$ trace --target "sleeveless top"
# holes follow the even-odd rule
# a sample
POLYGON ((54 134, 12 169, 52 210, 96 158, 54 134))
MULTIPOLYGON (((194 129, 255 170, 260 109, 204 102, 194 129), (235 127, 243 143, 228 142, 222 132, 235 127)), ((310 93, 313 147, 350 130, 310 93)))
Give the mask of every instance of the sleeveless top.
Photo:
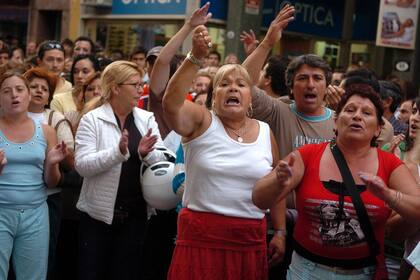
POLYGON ((4 150, 7 159, 7 163, 4 167, 0 176, 0 207, 19 209, 24 209, 35 208, 41 204, 46 200, 46 188, 43 177, 44 163, 47 147, 42 128, 40 123, 33 121, 35 128, 33 136, 24 143, 15 143, 7 139, 0 129, 0 149, 4 150))
MULTIPOLYGON (((344 193, 344 210, 340 215, 340 194, 328 188, 321 182, 319 176, 320 161, 323 153, 329 143, 306 145, 298 149, 306 168, 301 182, 296 190, 298 217, 294 232, 294 238, 298 246, 316 255, 333 260, 337 263, 341 260, 345 262, 363 259, 369 256, 369 248, 362 230, 350 196, 344 193)), ((358 186, 361 198, 364 203, 374 231, 375 237, 381 248, 381 254, 383 254, 385 223, 391 212, 384 202, 365 189, 358 186)), ((377 174, 387 185, 391 172, 403 163, 392 154, 378 149, 378 169, 377 174)))
POLYGON ((229 137, 220 119, 213 112, 210 126, 202 135, 188 142, 183 144, 185 155, 186 184, 183 199, 183 205, 192 210, 219 214, 234 217, 262 219, 265 213, 254 205, 252 201, 252 190, 256 182, 271 171, 273 158, 271 149, 270 130, 266 123, 259 121, 259 135, 254 143, 240 143, 229 137))

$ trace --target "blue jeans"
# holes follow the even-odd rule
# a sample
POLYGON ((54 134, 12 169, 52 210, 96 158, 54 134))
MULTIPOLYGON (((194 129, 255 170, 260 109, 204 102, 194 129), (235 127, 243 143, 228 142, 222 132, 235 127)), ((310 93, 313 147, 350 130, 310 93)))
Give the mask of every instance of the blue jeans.
POLYGON ((323 266, 309 260, 301 256, 293 251, 292 260, 287 273, 287 280, 307 280, 305 279, 317 280, 371 280, 375 273, 375 266, 372 266, 355 270, 349 270, 356 273, 348 274, 344 274, 337 271, 329 270, 323 266), (357 273, 358 270, 361 273, 357 273))
POLYGON ((46 201, 36 208, 30 209, 20 209, 0 208, 0 279, 7 279, 9 267, 9 259, 12 258, 13 267, 17 280, 29 279, 38 280, 42 280, 46 278, 47 271, 49 242, 49 228, 48 209, 46 201))

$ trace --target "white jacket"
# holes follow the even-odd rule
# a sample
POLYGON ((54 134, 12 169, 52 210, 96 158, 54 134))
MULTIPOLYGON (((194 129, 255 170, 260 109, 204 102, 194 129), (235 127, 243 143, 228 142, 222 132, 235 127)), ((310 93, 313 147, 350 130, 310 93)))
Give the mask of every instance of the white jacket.
MULTIPOLYGON (((88 214, 93 218, 104 222, 108 224, 112 224, 115 202, 120 178, 122 162, 126 161, 130 156, 128 151, 126 155, 120 154, 119 143, 121 136, 121 131, 117 123, 110 103, 105 104, 89 112, 82 117, 76 134, 75 163, 75 168, 84 179, 79 199, 77 205, 78 209, 88 214)), ((146 165, 150 165, 160 161, 165 160, 165 156, 161 150, 156 149, 157 148, 165 150, 158 128, 157 124, 152 113, 138 108, 133 109, 134 122, 141 135, 145 135, 150 127, 152 130, 152 135, 158 135, 158 140, 153 151, 148 154, 144 159, 140 158, 146 165)))

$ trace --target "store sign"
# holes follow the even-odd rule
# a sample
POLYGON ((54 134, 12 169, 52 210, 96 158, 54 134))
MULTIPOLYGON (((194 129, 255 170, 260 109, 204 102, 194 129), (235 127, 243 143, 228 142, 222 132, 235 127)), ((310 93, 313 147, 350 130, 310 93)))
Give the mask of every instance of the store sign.
POLYGON ((113 0, 112 10, 112 14, 127 14, 134 15, 132 14, 150 15, 157 14, 162 15, 185 15, 186 11, 186 4, 187 0, 113 0))
POLYGON ((410 63, 406 61, 397 61, 394 66, 395 70, 401 72, 406 72, 410 70, 410 63))
POLYGON ((263 12, 264 18, 264 25, 268 26, 283 6, 287 4, 292 4, 295 8, 295 20, 289 23, 287 30, 288 31, 303 33, 325 37, 336 38, 341 38, 343 23, 342 23, 344 16, 344 1, 328 0, 301 0, 279 1, 265 0, 263 12), (270 5, 272 8, 273 14, 267 14, 270 9, 270 5))
POLYGON ((376 44, 380 46, 407 49, 414 49, 416 38, 416 32, 418 21, 418 11, 419 5, 418 1, 403 1, 381 0, 376 37, 376 44))

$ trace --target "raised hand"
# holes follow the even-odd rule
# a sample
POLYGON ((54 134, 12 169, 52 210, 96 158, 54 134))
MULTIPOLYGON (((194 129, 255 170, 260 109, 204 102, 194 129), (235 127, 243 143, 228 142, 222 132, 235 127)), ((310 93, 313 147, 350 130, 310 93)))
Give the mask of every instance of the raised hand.
POLYGON ((7 160, 4 150, 0 149, 0 174, 1 174, 4 167, 7 163, 7 160))
POLYGON ((155 135, 151 135, 152 131, 153 130, 149 128, 148 132, 142 137, 139 143, 138 148, 138 153, 143 157, 147 156, 149 152, 153 151, 154 149, 154 145, 156 144, 158 137, 155 135))
POLYGON ((65 144, 63 140, 62 142, 55 145, 52 149, 48 151, 47 158, 47 162, 50 164, 56 164, 62 161, 68 154, 68 152, 66 144, 65 144))
POLYGON ((248 57, 257 47, 259 43, 259 41, 257 40, 255 35, 252 29, 251 30, 250 28, 249 33, 245 31, 242 31, 242 33, 240 36, 240 41, 243 42, 244 49, 248 57))
POLYGON ((124 129, 121 136, 119 143, 119 147, 121 154, 125 155, 127 153, 128 145, 128 138, 129 134, 127 130, 125 129, 124 129))
POLYGON ((192 40, 192 53, 196 58, 200 60, 207 56, 209 54, 209 50, 211 47, 211 39, 209 35, 208 31, 206 27, 202 25, 196 27, 193 33, 192 40))
POLYGON ((206 24, 209 19, 210 19, 212 15, 213 14, 208 12, 210 4, 210 2, 208 2, 200 8, 194 11, 190 18, 187 20, 187 24, 189 24, 191 28, 194 28, 200 25, 202 25, 206 24))
POLYGON ((405 135, 404 134, 400 134, 395 136, 394 136, 391 142, 390 141, 390 146, 389 150, 390 152, 395 154, 398 158, 401 158, 401 152, 399 148, 398 148, 400 143, 405 139, 405 135))
POLYGON ((290 21, 294 20, 294 17, 295 9, 292 5, 286 4, 281 10, 276 17, 271 23, 267 33, 263 41, 264 42, 266 43, 271 47, 277 42, 281 39, 283 29, 285 28, 290 21))
POLYGON ((294 164, 296 156, 294 153, 291 153, 288 161, 281 160, 279 162, 275 168, 276 175, 278 183, 279 183, 279 187, 284 187, 288 185, 293 175, 293 171, 292 168, 294 164))
POLYGON ((346 91, 342 88, 338 86, 333 85, 329 85, 326 90, 325 100, 328 107, 334 110, 336 110, 336 108, 338 104, 345 92, 346 91))

